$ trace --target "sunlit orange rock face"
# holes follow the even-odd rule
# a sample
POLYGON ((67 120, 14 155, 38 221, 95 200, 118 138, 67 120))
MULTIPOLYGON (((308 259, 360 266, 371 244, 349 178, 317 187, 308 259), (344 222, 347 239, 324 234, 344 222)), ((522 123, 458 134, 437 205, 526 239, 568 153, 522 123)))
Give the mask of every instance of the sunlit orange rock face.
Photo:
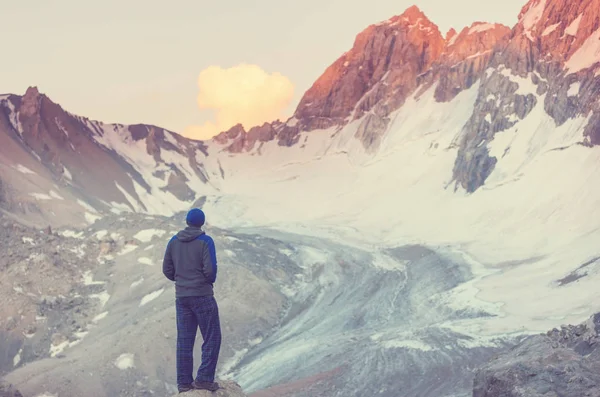
POLYGON ((523 8, 519 16, 519 21, 513 30, 512 37, 504 55, 505 60, 510 63, 511 68, 521 75, 533 71, 539 63, 547 64, 558 61, 561 65, 568 61, 600 27, 600 0, 531 0, 523 8))
POLYGON ((305 129, 325 128, 340 123, 349 118, 358 118, 378 104, 384 109, 397 108, 418 85, 418 76, 428 70, 440 57, 444 49, 445 41, 436 25, 431 22, 417 7, 411 7, 403 14, 376 25, 371 25, 357 36, 353 48, 334 62, 306 93, 302 99, 295 114, 305 129))

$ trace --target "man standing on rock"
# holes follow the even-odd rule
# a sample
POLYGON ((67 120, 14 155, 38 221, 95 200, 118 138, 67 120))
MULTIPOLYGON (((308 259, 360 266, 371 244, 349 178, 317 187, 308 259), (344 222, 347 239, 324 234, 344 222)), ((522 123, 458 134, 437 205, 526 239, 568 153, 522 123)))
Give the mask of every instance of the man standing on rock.
POLYGON ((195 208, 188 212, 186 219, 187 227, 172 237, 167 246, 163 262, 163 273, 170 280, 175 282, 176 292, 177 352, 177 385, 180 393, 196 389, 215 391, 220 387, 214 380, 221 342, 221 330, 217 303, 214 297, 213 285, 217 275, 217 262, 214 241, 201 229, 205 222, 205 215, 202 210, 195 208), (203 338, 202 353, 202 361, 194 381, 193 374, 193 350, 198 327, 199 327, 203 338))

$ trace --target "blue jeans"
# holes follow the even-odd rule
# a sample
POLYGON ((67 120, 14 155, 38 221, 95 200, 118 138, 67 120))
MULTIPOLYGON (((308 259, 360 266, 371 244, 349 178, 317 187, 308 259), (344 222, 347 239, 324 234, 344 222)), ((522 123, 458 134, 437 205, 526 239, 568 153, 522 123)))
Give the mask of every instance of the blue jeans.
POLYGON ((196 297, 181 297, 176 299, 177 343, 177 386, 188 385, 193 382, 193 352, 198 326, 203 337, 202 352, 202 361, 197 373, 196 381, 201 382, 214 382, 221 342, 221 330, 217 302, 213 296, 196 297))

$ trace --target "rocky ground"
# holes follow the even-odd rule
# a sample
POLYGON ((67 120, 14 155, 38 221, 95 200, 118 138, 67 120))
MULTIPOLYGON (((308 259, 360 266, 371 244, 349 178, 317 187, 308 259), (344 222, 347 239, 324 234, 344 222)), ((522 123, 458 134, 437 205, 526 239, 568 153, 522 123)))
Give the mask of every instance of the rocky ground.
MULTIPOLYGON (((422 247, 403 248, 389 254, 390 263, 407 263, 402 273, 379 267, 363 272, 374 259, 365 253, 325 241, 286 236, 278 233, 234 233, 206 226, 218 246, 219 274, 216 291, 221 313, 224 340, 219 370, 243 384, 247 392, 256 397, 308 396, 361 395, 359 383, 371 378, 374 389, 363 395, 402 395, 398 385, 410 386, 403 395, 438 395, 420 385, 424 378, 429 388, 446 389, 448 395, 467 397, 472 371, 510 341, 504 341, 492 349, 456 347, 444 351, 445 362, 435 350, 412 341, 408 348, 403 346, 417 336, 431 343, 444 343, 445 347, 463 341, 459 335, 440 334, 434 324, 425 325, 421 306, 426 298, 453 288, 470 277, 461 265, 422 247), (420 331, 403 342, 399 335, 412 320, 420 331), (364 378, 356 377, 365 365, 380 369, 364 378), (272 381, 250 387, 253 374, 272 381), (387 302, 388 291, 395 291, 395 298, 387 302), (279 377, 272 373, 273 367, 280 369, 279 377), (287 359, 281 354, 295 350, 287 359), (317 352, 311 345, 325 350, 317 352)), ((28 227, 2 218, 0 226, 0 373, 27 397, 43 394, 55 396, 168 396, 175 393, 175 321, 173 285, 161 274, 161 262, 165 244, 184 222, 180 217, 169 218, 131 214, 104 218, 83 231, 28 227)), ((600 314, 583 325, 565 327, 529 339, 476 372, 473 397, 551 397, 600 396, 600 351, 597 347, 600 329, 600 314)), ((238 385, 224 380, 224 388, 212 396, 244 397, 238 385)), ((426 306, 432 320, 439 321, 442 314, 455 318, 457 314, 438 310, 429 302, 426 306)), ((7 386, 0 388, 0 397, 19 397, 15 389, 7 386)), ((207 392, 193 392, 188 395, 203 396, 207 392)), ((195 357, 201 357, 198 342, 195 357)))
POLYGON ((515 348, 496 358, 477 372, 474 382, 473 397, 600 397, 600 312, 581 325, 573 326, 564 326, 560 329, 554 329, 546 334, 529 338, 515 348))
MULTIPOLYGON (((22 226, 6 220, 0 236, 0 296, 0 339, 9 343, 0 343, 0 371, 27 396, 48 393, 74 397, 90 393, 95 396, 131 396, 170 395, 175 389, 175 333, 174 286, 162 275, 161 262, 167 240, 184 224, 183 219, 133 215, 104 218, 85 230, 44 230, 22 226)), ((224 338, 220 359, 223 371, 239 352, 266 337, 283 317, 288 300, 280 291, 280 286, 293 284, 298 268, 284 253, 289 247, 275 240, 254 236, 233 235, 208 226, 219 249, 219 275, 216 291, 221 313, 224 338)), ((195 353, 200 357, 200 342, 195 353)))
POLYGON ((5 372, 28 362, 46 357, 59 356, 61 351, 70 344, 77 343, 78 335, 86 331, 87 323, 91 322, 102 301, 102 286, 87 279, 89 271, 98 267, 108 243, 95 239, 84 240, 70 237, 69 233, 62 235, 49 228, 39 229, 24 226, 2 217, 0 232, 0 299, 3 303, 0 307, 0 338, 8 342, 0 344, 0 373, 5 372))

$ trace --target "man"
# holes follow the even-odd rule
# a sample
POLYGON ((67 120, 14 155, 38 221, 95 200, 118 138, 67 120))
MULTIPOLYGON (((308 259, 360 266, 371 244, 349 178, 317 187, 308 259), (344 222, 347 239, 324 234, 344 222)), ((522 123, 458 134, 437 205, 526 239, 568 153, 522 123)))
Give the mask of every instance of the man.
POLYGON ((177 346, 177 385, 180 393, 195 389, 215 391, 220 387, 214 380, 221 342, 221 330, 217 303, 214 297, 213 285, 217 275, 217 259, 213 240, 201 229, 205 222, 205 215, 202 210, 195 208, 188 212, 186 219, 187 227, 176 234, 168 243, 163 262, 163 273, 170 280, 175 282, 176 292, 177 346), (193 350, 198 327, 199 327, 203 338, 202 353, 202 362, 197 372, 196 379, 193 379, 193 350))

